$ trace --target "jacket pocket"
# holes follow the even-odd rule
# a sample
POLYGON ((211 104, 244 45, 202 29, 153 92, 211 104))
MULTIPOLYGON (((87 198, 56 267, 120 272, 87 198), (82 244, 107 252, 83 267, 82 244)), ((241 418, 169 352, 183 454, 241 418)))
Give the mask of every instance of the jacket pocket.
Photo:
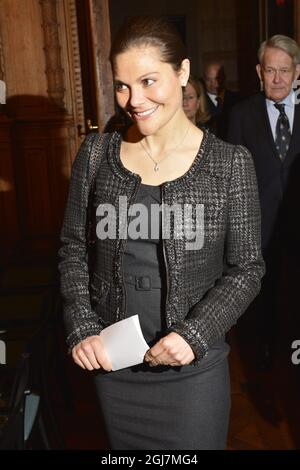
POLYGON ((92 276, 92 280, 90 284, 90 298, 92 307, 96 307, 99 304, 104 302, 107 296, 109 289, 109 283, 106 281, 100 276, 95 272, 94 272, 92 276))

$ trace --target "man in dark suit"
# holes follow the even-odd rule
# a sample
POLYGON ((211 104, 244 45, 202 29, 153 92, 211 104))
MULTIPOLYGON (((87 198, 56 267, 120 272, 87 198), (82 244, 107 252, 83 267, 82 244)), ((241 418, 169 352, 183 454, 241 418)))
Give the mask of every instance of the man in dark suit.
POLYGON ((206 89, 207 106, 212 118, 214 131, 217 136, 225 140, 227 133, 229 115, 232 107, 241 99, 239 93, 227 89, 225 85, 226 79, 224 65, 218 61, 207 63, 204 69, 204 81, 206 89))
MULTIPOLYGON (((228 135, 228 141, 237 144, 241 144, 249 149, 253 157, 257 175, 261 205, 262 223, 262 247, 266 265, 266 275, 264 279, 258 305, 259 319, 258 317, 257 332, 261 338, 261 365, 268 367, 270 360, 279 316, 280 298, 284 292, 283 279, 288 287, 294 282, 296 264, 292 262, 299 254, 299 232, 295 232, 295 221, 300 216, 294 212, 300 198, 299 192, 300 182, 299 166, 300 148, 300 107, 293 86, 300 73, 300 51, 296 42, 291 38, 277 34, 261 44, 258 53, 259 63, 256 69, 264 91, 237 104, 231 111, 228 135), (294 184, 296 178, 299 184, 294 184)), ((285 306, 291 299, 285 299, 285 306)))

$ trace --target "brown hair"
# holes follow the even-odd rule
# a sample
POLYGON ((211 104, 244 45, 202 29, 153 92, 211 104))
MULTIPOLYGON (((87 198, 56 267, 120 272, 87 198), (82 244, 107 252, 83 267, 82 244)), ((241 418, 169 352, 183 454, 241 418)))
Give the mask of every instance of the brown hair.
POLYGON ((199 105, 195 118, 197 124, 203 124, 210 120, 211 119, 211 115, 208 110, 207 105, 204 86, 201 81, 198 80, 191 76, 190 76, 188 80, 188 82, 194 89, 199 100, 199 105))
POLYGON ((181 67, 182 62, 187 56, 186 49, 175 27, 161 17, 147 16, 140 16, 131 18, 124 23, 121 27, 113 41, 110 53, 110 61, 113 69, 114 67, 114 61, 117 55, 122 53, 133 47, 150 46, 159 48, 162 62, 169 63, 177 72, 181 67))

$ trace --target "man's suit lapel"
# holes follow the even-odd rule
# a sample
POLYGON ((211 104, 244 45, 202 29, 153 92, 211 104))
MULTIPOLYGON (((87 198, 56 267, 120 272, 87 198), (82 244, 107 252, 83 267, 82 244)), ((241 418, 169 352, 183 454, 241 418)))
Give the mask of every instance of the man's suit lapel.
POLYGON ((272 149, 274 156, 278 162, 279 163, 281 163, 281 161, 276 148, 270 123, 267 110, 266 102, 265 98, 263 94, 260 95, 260 100, 258 108, 259 116, 259 121, 257 121, 262 123, 261 130, 264 134, 264 141, 268 143, 268 147, 272 149))
POLYGON ((220 112, 220 108, 216 107, 212 100, 209 96, 210 95, 206 94, 207 99, 207 103, 208 109, 212 117, 213 117, 217 116, 220 112))
POLYGON ((291 161, 295 156, 296 155, 300 153, 300 104, 296 104, 295 106, 294 119, 292 133, 289 149, 285 158, 284 163, 285 164, 289 164, 291 161))

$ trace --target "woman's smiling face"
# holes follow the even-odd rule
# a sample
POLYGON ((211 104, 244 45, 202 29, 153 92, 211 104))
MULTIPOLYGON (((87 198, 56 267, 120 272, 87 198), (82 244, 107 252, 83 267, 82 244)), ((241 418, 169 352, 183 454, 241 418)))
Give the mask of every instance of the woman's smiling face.
POLYGON ((156 133, 172 120, 174 116, 182 111, 182 87, 186 84, 189 74, 189 63, 188 59, 183 60, 180 71, 175 71, 171 64, 161 61, 160 52, 159 48, 152 46, 143 46, 141 47, 133 47, 123 53, 117 55, 114 62, 114 77, 116 97, 118 103, 121 108, 126 111, 135 123, 139 131, 144 135, 151 135, 156 133))

